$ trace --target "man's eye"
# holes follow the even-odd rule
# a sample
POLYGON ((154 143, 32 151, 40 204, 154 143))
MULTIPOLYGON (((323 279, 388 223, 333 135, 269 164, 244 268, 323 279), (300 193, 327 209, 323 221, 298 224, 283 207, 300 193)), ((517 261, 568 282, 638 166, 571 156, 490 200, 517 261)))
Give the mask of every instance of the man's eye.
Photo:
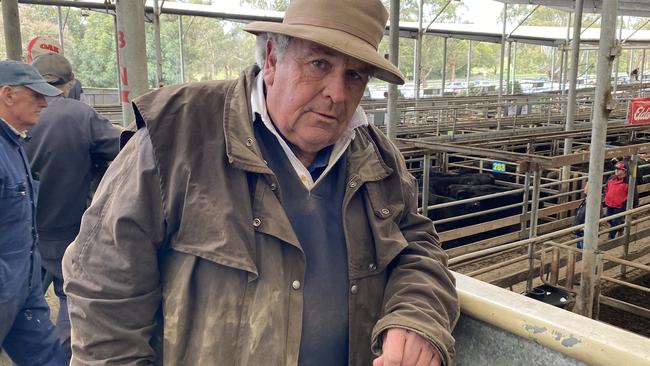
POLYGON ((364 80, 367 78, 367 74, 365 73, 352 70, 351 69, 348 73, 351 78, 355 80, 364 80))
POLYGON ((314 60, 311 62, 313 66, 318 67, 316 68, 322 69, 326 67, 327 65, 327 64, 324 60, 318 59, 319 60, 314 60))

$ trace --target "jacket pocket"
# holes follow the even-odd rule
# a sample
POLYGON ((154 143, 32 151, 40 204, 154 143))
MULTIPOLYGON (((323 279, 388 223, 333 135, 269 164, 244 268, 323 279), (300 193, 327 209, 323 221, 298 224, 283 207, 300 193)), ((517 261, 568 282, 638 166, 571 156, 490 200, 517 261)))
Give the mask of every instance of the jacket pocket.
MULTIPOLYGON (((30 207, 28 187, 26 182, 21 181, 14 183, 0 186, 0 222, 8 232, 2 234, 11 235, 12 227, 27 218, 31 219, 31 215, 29 215, 29 209, 30 207)), ((2 252, 2 248, 0 248, 0 253, 2 252)))
POLYGON ((13 242, 8 242, 10 248, 3 248, 0 252, 0 304, 9 301, 19 290, 22 285, 27 281, 30 261, 30 254, 29 249, 17 249, 20 244, 13 242))
POLYGON ((404 249, 408 246, 408 242, 403 235, 398 223, 404 209, 404 204, 395 199, 391 199, 391 195, 383 189, 380 183, 371 182, 366 184, 366 201, 369 207, 368 218, 375 245, 377 271, 383 271, 399 254, 404 249))
POLYGON ((255 241, 252 231, 249 239, 247 233, 237 232, 227 225, 222 225, 223 229, 220 233, 213 232, 213 237, 209 240, 194 240, 190 237, 184 238, 172 239, 170 246, 172 250, 196 256, 223 266, 248 272, 250 276, 257 277, 258 271, 255 259, 255 241))

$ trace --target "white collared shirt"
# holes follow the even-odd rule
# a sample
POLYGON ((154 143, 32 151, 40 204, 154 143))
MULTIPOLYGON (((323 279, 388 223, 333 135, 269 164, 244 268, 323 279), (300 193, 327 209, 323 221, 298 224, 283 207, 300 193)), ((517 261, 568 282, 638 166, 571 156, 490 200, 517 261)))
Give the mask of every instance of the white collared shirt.
POLYGON ((300 161, 293 152, 286 142, 278 132, 272 122, 267 112, 263 85, 263 70, 258 73, 251 94, 251 103, 253 115, 258 114, 266 127, 277 139, 300 179, 307 189, 310 190, 320 181, 324 178, 340 158, 356 135, 355 130, 358 127, 368 125, 368 122, 365 113, 362 108, 358 106, 346 128, 335 144, 329 159, 328 165, 316 181, 313 180, 307 168, 300 161))
POLYGON ((1 117, 0 120, 8 126, 12 132, 24 139, 27 137, 27 131, 25 130, 21 132, 19 131, 10 124, 3 119, 1 117))

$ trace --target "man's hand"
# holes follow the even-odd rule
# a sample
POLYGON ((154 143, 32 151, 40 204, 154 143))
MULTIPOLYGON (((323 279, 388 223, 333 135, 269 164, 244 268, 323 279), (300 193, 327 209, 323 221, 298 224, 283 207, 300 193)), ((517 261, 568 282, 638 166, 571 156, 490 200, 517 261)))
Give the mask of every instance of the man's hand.
POLYGON ((441 366, 441 357, 435 346, 418 334, 402 328, 391 328, 384 333, 384 337, 382 351, 382 355, 377 358, 373 361, 373 366, 441 366))

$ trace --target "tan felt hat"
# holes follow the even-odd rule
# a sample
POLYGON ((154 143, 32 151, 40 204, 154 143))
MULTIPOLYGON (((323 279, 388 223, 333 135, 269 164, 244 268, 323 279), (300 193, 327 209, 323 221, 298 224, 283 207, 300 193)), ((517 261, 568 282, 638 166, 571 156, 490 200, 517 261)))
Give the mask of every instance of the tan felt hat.
POLYGON ((277 33, 310 41, 320 44, 367 63, 376 67, 375 77, 394 84, 404 84, 404 77, 397 67, 383 57, 377 52, 378 46, 384 34, 388 13, 380 0, 292 0, 286 12, 282 23, 268 22, 252 22, 244 27, 245 31, 255 34, 266 32, 277 33))

